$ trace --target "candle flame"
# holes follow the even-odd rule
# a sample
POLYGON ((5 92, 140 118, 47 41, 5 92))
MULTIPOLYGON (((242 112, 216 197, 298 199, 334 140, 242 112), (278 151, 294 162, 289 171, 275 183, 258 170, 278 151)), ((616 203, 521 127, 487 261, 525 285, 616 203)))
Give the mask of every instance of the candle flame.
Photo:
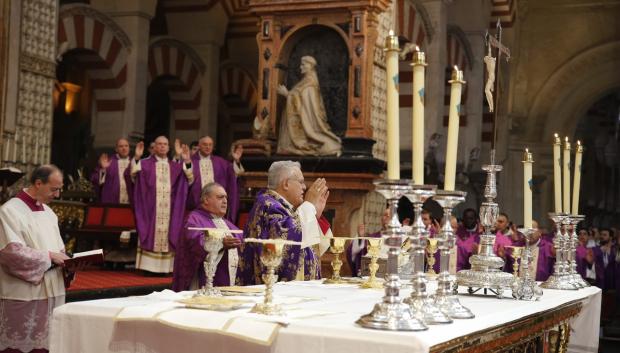
POLYGON ((388 34, 389 36, 393 36, 394 35, 394 31, 391 29, 390 29, 388 34))
POLYGON ((529 153, 529 150, 526 146, 525 151, 527 153, 529 153))
POLYGON ((580 140, 577 140, 577 145, 580 146, 581 144, 580 140))
POLYGON ((420 52, 421 51, 418 45, 415 46, 415 51, 418 52, 420 52))
POLYGON ((458 71, 459 70, 457 65, 454 65, 454 70, 458 71))
POLYGON ((569 141, 569 139, 566 135, 565 140, 565 142, 568 143, 569 141))
POLYGON ((556 138, 560 138, 559 137, 558 133, 554 133, 554 137, 556 138))

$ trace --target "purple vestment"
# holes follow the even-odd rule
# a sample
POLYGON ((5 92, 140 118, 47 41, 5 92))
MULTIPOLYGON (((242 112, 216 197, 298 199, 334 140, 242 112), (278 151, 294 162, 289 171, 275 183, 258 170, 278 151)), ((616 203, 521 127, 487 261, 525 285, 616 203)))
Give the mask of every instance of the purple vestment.
MULTIPOLYGON (((189 227, 210 228, 215 228, 212 215, 207 211, 201 208, 198 208, 190 213, 185 223, 182 235, 179 239, 176 249, 174 264, 173 279, 172 289, 176 291, 188 290, 195 275, 198 275, 199 286, 202 287, 206 282, 206 278, 203 264, 207 254, 204 248, 205 239, 203 231, 192 230, 188 230, 189 227)), ((228 254, 228 250, 222 250, 224 253, 217 266, 213 283, 214 286, 223 286, 234 285, 234 283, 230 283, 228 254)), ((224 218, 224 220, 229 228, 234 230, 239 229, 233 224, 224 218)), ((243 238, 241 234, 232 234, 241 241, 243 238)))
MULTIPOLYGON (((363 246, 354 258, 352 252, 353 242, 360 241, 359 239, 352 239, 350 244, 347 247, 345 251, 346 255, 346 259, 351 269, 352 276, 358 276, 359 272, 361 269, 361 260, 363 256, 367 254, 368 250, 368 245, 366 240, 363 240, 363 246)), ((381 232, 375 232, 377 233, 368 234, 367 237, 381 237, 381 232)))
MULTIPOLYGON (((157 160, 154 155, 140 161, 141 169, 135 176, 135 180, 133 184, 131 201, 134 208, 137 229, 139 237, 139 247, 148 251, 153 251, 154 245, 156 214, 156 166, 157 160)), ((181 163, 175 162, 169 160, 170 180, 170 188, 171 192, 170 199, 171 204, 170 209, 170 219, 168 231, 169 250, 174 250, 182 230, 184 211, 188 188, 188 181, 181 163)), ((131 167, 131 165, 126 172, 127 173, 131 167)))
POLYGON ((456 232, 457 260, 456 272, 465 269, 470 269, 471 267, 469 260, 472 254, 472 248, 474 244, 480 244, 480 234, 477 227, 473 231, 468 230, 462 225, 460 225, 456 232))
MULTIPOLYGON (((284 198, 270 189, 259 193, 250 214, 244 232, 245 239, 252 238, 264 239, 279 238, 298 242, 302 241, 302 230, 300 220, 296 212, 284 198)), ((304 280, 311 280, 320 278, 320 261, 317 255, 318 251, 318 246, 302 248, 298 245, 287 245, 284 249, 282 263, 276 271, 279 281, 288 281, 295 280, 301 261, 303 265, 304 280)), ((263 283, 262 276, 266 271, 260 261, 260 255, 263 248, 257 243, 251 243, 245 242, 242 246, 240 260, 237 275, 238 282, 242 285, 251 285, 263 283)))
MULTIPOLYGON (((110 158, 110 164, 106 170, 105 180, 102 185, 99 184, 101 167, 97 166, 91 175, 91 182, 93 185, 100 203, 119 204, 120 202, 120 190, 119 167, 118 163, 119 159, 117 153, 110 158)), ((126 190, 129 194, 129 189, 126 190)))
POLYGON ((615 281, 615 258, 616 253, 614 245, 611 247, 610 251, 607 255, 607 266, 605 266, 605 260, 604 262, 605 253, 602 251, 601 246, 597 246, 592 248, 594 257, 594 262, 596 277, 596 286, 604 290, 610 289, 614 289, 616 284, 615 281))
MULTIPOLYGON (((497 231, 495 241, 493 247, 493 252, 498 256, 499 256, 498 251, 500 246, 506 248, 506 246, 510 246, 512 245, 512 241, 509 235, 504 235, 501 231, 497 231)), ((505 253, 503 257, 506 257, 505 253)), ((509 249, 504 249, 507 250, 509 249)))
MULTIPOLYGON (((213 169, 213 180, 221 185, 226 190, 228 197, 228 209, 227 218, 233 222, 236 222, 237 214, 239 207, 239 196, 237 178, 232 163, 218 156, 212 155, 210 157, 213 169)), ((187 201, 187 210, 193 210, 200 206, 200 202, 202 187, 200 168, 200 152, 196 152, 192 157, 192 165, 195 182, 190 186, 187 201)))
POLYGON ((586 272, 589 267, 589 265, 586 259, 588 249, 585 245, 581 244, 580 243, 576 249, 576 259, 577 271, 581 276, 583 279, 587 281, 586 276, 586 272))

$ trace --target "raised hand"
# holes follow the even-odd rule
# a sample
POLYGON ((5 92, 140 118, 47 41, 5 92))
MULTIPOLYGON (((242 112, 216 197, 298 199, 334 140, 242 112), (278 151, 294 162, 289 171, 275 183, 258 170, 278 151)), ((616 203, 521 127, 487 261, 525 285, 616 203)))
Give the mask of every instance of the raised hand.
POLYGON ((175 153, 175 157, 181 156, 183 151, 182 146, 180 139, 175 139, 174 145, 175 153))
POLYGON ((317 178, 313 183, 306 191, 304 196, 304 200, 314 204, 316 208, 322 192, 325 191, 326 186, 326 182, 324 178, 317 178))
POLYGON ((288 89, 283 85, 279 85, 277 89, 277 93, 285 97, 287 97, 289 93, 288 89))
POLYGON ((109 158, 108 154, 104 153, 100 155, 99 160, 99 164, 101 168, 105 170, 106 169, 108 168, 111 162, 109 158))
MULTIPOLYGON (((180 155, 185 163, 191 163, 190 155, 191 156, 190 150, 188 145, 184 144, 182 145, 181 146, 181 151, 180 155)), ((175 140, 175 144, 176 146, 176 142, 175 140)))
POLYGON ((136 145, 134 153, 135 159, 138 160, 142 157, 144 150, 144 143, 145 142, 141 141, 136 144, 136 145))
POLYGON ((317 211, 317 219, 321 216, 325 208, 327 201, 329 197, 329 190, 325 186, 325 190, 321 192, 318 202, 315 206, 317 211))
POLYGON ((240 160, 243 154, 243 146, 240 144, 239 144, 235 146, 232 153, 232 156, 235 162, 239 163, 240 160))

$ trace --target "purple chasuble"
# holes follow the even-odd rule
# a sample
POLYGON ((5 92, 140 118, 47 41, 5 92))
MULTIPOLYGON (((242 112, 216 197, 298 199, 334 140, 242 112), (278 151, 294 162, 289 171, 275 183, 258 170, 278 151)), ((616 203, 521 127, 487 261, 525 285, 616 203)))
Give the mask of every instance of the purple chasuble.
POLYGON ((553 268, 555 263, 555 258, 552 253, 553 245, 547 241, 541 238, 538 243, 538 247, 539 251, 536 275, 536 281, 546 281, 550 276, 553 272, 553 268))
MULTIPOLYGON (((259 192, 255 203, 250 213, 244 232, 245 239, 252 238, 264 239, 279 238, 293 241, 302 242, 302 230, 300 221, 296 212, 284 198, 271 190, 259 192)), ((317 255, 318 246, 308 247, 303 249, 298 245, 285 245, 282 263, 276 271, 279 281, 290 281, 295 280, 300 264, 303 263, 304 280, 311 280, 320 278, 320 261, 317 255)), ((260 261, 260 256, 262 248, 259 244, 245 242, 242 246, 240 260, 237 275, 237 279, 240 285, 251 285, 263 283, 262 276, 266 271, 260 261)))
POLYGON ((587 281, 586 276, 586 272, 589 267, 589 265, 586 259, 588 248, 584 245, 580 243, 577 248, 576 251, 576 259, 577 271, 585 281, 587 281))
POLYGON ((602 251, 601 246, 597 246, 592 248, 594 256, 594 262, 596 278, 596 286, 604 290, 611 289, 615 288, 615 277, 614 279, 615 265, 616 261, 615 260, 616 251, 614 246, 611 247, 609 254, 607 254, 607 266, 605 266, 604 258, 606 254, 602 251))
MULTIPOLYGON (((141 169, 135 176, 135 181, 132 188, 133 197, 131 199, 135 214, 136 226, 139 237, 139 247, 148 251, 153 251, 154 245, 156 214, 156 166, 157 160, 155 156, 140 160, 141 169)), ((170 199, 171 203, 170 212, 170 218, 168 232, 169 250, 174 250, 182 230, 184 211, 188 188, 188 181, 183 170, 182 164, 168 160, 170 175, 170 188, 171 192, 170 199)), ((131 167, 128 167, 127 173, 131 167)))
MULTIPOLYGON (((351 269, 352 276, 358 276, 359 272, 361 269, 361 261, 362 257, 366 255, 368 251, 368 241, 363 239, 363 246, 354 258, 352 252, 353 242, 361 240, 357 239, 352 239, 345 251, 346 255, 346 259, 351 269)), ((380 232, 375 232, 377 233, 368 234, 367 237, 374 237, 378 238, 382 236, 380 232)))
MULTIPOLYGON (((206 278, 203 264, 207 254, 204 248, 205 239, 203 231, 190 230, 186 229, 190 227, 206 228, 204 227, 216 228, 211 214, 202 208, 198 208, 189 214, 183 228, 183 232, 177 244, 174 262, 173 280, 172 289, 175 291, 180 291, 189 290, 193 277, 197 275, 200 288, 206 283, 206 278)), ((228 256, 228 249, 222 249, 223 255, 217 266, 213 282, 214 286, 225 286, 234 285, 234 283, 230 283, 228 256)), ((238 228, 228 220, 224 219, 229 229, 237 230, 238 228)), ((241 234, 232 234, 241 241, 243 238, 241 234)))
POLYGON ((471 267, 469 259, 472 255, 472 248, 473 244, 480 244, 480 234, 477 227, 472 231, 467 230, 464 226, 460 225, 456 232, 457 260, 456 272, 465 269, 470 269, 471 267))
MULTIPOLYGON (((227 218, 233 222, 236 222, 237 215, 239 207, 239 202, 238 181, 232 163, 218 156, 212 155, 210 157, 213 169, 213 177, 214 181, 220 184, 226 190, 228 197, 228 209, 227 218)), ((189 188, 189 194, 187 200, 187 210, 193 210, 200 206, 201 202, 200 200, 202 187, 200 168, 200 151, 191 156, 192 162, 192 166, 194 178, 194 182, 189 188)))
MULTIPOLYGON (((120 183, 119 174, 118 155, 114 154, 110 159, 110 164, 106 170, 105 180, 102 186, 99 183, 99 175, 101 170, 101 166, 97 166, 91 175, 91 182, 94 186, 99 202, 101 203, 120 204, 120 183)), ((127 188, 127 192, 129 195, 129 188, 127 188)), ((129 165, 126 171, 130 169, 129 165)), ((129 160, 131 164, 131 159, 129 159, 129 160)))

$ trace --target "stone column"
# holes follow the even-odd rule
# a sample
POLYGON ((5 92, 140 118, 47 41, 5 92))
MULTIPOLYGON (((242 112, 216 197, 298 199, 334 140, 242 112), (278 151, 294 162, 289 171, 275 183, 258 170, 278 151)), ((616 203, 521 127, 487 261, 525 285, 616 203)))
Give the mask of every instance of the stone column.
MULTIPOLYGON (((485 66, 482 60, 485 54, 484 49, 484 30, 480 31, 472 31, 466 32, 467 39, 471 46, 473 56, 468 77, 464 78, 467 82, 467 126, 461 129, 459 138, 462 142, 458 144, 463 148, 459 154, 459 161, 469 163, 469 154, 472 149, 477 147, 481 147, 482 119, 483 111, 483 94, 485 82, 484 77, 485 66)), ((464 164, 465 168, 468 165, 464 164)))
MULTIPOLYGON (((193 47, 205 64, 205 71, 202 76, 200 84, 202 89, 201 98, 201 104, 199 109, 200 115, 200 122, 197 139, 203 136, 208 135, 216 139, 218 128, 219 79, 220 57, 220 51, 221 43, 217 43, 213 41, 209 41, 204 43, 194 44, 193 47)), ((220 151, 227 151, 224 146, 220 146, 220 151)))
POLYGON ((125 95, 125 104, 123 125, 118 127, 118 136, 114 136, 114 140, 121 136, 127 136, 135 140, 140 140, 143 136, 144 132, 146 105, 146 97, 148 78, 148 60, 150 21, 155 16, 156 0, 135 0, 133 1, 117 1, 114 9, 101 9, 108 15, 124 30, 132 43, 132 47, 127 58, 127 79, 124 87, 125 95))

